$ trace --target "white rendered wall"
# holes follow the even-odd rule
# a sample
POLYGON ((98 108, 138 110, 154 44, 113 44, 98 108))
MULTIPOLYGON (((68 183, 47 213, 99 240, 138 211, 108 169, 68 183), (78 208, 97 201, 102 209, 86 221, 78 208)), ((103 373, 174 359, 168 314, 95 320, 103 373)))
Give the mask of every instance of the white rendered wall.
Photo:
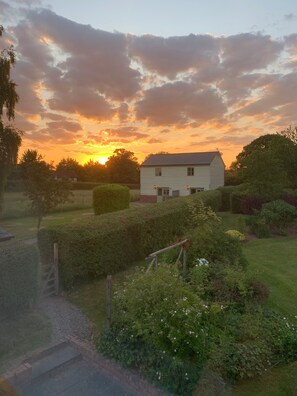
POLYGON ((224 186, 224 174, 225 166, 223 161, 220 156, 216 156, 213 160, 210 166, 210 181, 211 179, 210 185, 210 189, 215 189, 219 187, 224 186))
POLYGON ((155 167, 140 167, 140 187, 141 185, 140 194, 143 195, 157 195, 157 191, 155 187, 169 187, 171 197, 173 190, 179 190, 181 196, 185 196, 190 194, 189 187, 196 188, 200 187, 206 190, 210 190, 210 166, 208 165, 202 166, 161 166, 162 172, 162 176, 155 176, 155 167), (187 176, 187 167, 194 167, 194 176, 187 176))

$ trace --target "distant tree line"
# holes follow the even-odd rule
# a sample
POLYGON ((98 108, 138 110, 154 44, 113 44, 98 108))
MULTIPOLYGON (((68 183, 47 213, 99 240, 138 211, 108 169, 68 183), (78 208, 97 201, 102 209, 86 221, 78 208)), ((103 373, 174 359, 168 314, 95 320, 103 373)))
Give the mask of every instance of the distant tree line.
MULTIPOLYGON (((123 148, 119 148, 114 151, 113 155, 109 157, 108 161, 103 165, 96 161, 90 160, 83 165, 73 158, 63 158, 55 168, 52 164, 48 164, 55 178, 59 180, 70 181, 75 180, 81 182, 108 183, 139 184, 139 163, 133 152, 126 150, 123 148)), ((22 158, 21 162, 11 169, 10 175, 8 176, 7 185, 8 190, 21 183, 23 178, 21 167, 22 158)), ((36 158, 41 155, 36 152, 36 158)))

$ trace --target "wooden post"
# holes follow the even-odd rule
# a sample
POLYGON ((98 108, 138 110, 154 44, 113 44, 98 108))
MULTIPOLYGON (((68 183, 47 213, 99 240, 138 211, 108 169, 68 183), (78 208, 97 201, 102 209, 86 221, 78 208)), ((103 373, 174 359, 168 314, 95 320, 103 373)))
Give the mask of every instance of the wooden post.
POLYGON ((187 272, 187 262, 186 264, 187 258, 186 249, 187 248, 183 247, 183 277, 186 278, 187 272))
POLYGON ((106 293, 106 320, 107 328, 110 329, 111 325, 111 304, 112 286, 112 276, 110 275, 107 276, 106 293))
POLYGON ((58 295, 59 291, 59 265, 58 248, 58 243, 54 243, 54 267, 55 285, 55 295, 58 295))
POLYGON ((158 265, 158 256, 156 255, 154 259, 154 270, 156 270, 158 265))

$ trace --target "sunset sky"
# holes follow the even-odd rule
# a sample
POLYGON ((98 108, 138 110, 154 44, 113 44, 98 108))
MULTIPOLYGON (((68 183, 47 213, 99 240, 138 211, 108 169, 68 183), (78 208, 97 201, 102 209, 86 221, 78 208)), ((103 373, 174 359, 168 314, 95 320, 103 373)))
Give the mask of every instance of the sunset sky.
POLYGON ((49 161, 58 162, 61 158, 72 157, 83 163, 90 159, 104 161, 118 147, 133 151, 140 162, 148 154, 160 151, 187 152, 221 150, 226 165, 230 164, 245 145, 260 135, 279 131, 297 123, 297 0, 252 0, 243 2, 236 0, 149 0, 70 0, 34 1, 0 0, 0 22, 6 31, 0 42, 1 49, 12 43, 16 50, 17 62, 12 75, 16 83, 20 99, 14 124, 24 131, 22 150, 29 148, 37 149, 49 161))

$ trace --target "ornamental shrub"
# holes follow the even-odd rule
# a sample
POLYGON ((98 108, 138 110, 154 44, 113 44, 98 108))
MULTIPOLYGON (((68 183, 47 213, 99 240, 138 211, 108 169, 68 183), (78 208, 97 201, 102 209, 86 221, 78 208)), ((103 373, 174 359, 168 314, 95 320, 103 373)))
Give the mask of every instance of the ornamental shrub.
POLYGON ((11 315, 29 308, 37 297, 38 287, 38 276, 39 256, 36 248, 32 246, 22 245, 13 246, 1 248, 0 255, 0 272, 1 276, 0 297, 0 315, 11 315))
POLYGON ((231 229, 231 230, 226 231, 226 235, 227 234, 236 239, 240 241, 244 241, 245 239, 245 235, 242 233, 240 231, 231 229))
POLYGON ((130 191, 128 187, 120 185, 114 184, 107 184, 109 185, 104 185, 93 188, 93 206, 95 215, 98 215, 125 209, 129 208, 130 200, 130 191))
POLYGON ((259 215, 260 218, 264 219, 265 223, 270 227, 271 231, 281 234, 285 233, 290 223, 295 219, 297 215, 297 211, 295 207, 281 200, 277 200, 271 202, 264 205, 259 215))

